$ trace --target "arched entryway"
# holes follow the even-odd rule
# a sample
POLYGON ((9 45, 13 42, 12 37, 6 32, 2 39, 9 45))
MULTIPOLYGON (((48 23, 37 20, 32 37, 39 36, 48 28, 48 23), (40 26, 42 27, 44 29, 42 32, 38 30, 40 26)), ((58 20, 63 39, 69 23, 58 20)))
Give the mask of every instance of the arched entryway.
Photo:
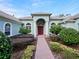
POLYGON ((37 25, 37 34, 39 35, 43 35, 44 34, 44 30, 45 20, 43 19, 38 19, 36 23, 37 25))

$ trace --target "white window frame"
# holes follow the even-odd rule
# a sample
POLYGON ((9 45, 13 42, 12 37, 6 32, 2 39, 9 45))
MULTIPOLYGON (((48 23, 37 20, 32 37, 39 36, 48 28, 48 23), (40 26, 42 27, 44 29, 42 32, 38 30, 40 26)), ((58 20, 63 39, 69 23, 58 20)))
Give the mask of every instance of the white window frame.
POLYGON ((79 22, 78 24, 78 32, 79 30, 79 22))
MULTIPOLYGON (((28 24, 27 22, 26 26, 27 28, 28 26, 32 27, 30 22, 29 24, 31 25, 27 25, 28 24)), ((30 29, 31 31, 31 28, 30 29)))
POLYGON ((7 36, 12 36, 12 23, 8 22, 5 22, 3 28, 3 33, 5 33, 5 26, 7 23, 10 24, 10 35, 7 36))

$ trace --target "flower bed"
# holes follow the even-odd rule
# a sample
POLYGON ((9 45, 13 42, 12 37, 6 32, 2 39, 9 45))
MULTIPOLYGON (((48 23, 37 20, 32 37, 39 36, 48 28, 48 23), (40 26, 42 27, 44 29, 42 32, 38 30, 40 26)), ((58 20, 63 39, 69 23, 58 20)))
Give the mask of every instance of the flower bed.
POLYGON ((33 35, 29 34, 25 35, 27 34, 20 35, 22 34, 18 35, 16 35, 9 38, 11 38, 11 42, 13 46, 21 45, 30 44, 36 40, 33 35))
POLYGON ((25 50, 23 55, 22 58, 23 59, 32 59, 33 55, 33 51, 35 50, 35 46, 33 45, 29 45, 25 50))
POLYGON ((35 44, 36 40, 35 40, 33 35, 30 34, 26 35, 22 34, 24 35, 19 34, 21 35, 16 35, 11 37, 10 36, 13 47, 13 51, 11 59, 20 59, 22 57, 24 50, 28 47, 26 46, 31 45, 35 44))

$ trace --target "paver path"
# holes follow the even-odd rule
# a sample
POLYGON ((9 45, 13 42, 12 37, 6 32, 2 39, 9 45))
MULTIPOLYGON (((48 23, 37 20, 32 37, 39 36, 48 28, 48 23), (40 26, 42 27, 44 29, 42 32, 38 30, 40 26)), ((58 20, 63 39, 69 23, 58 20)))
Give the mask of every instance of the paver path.
POLYGON ((46 41, 44 36, 43 35, 39 35, 41 36, 38 36, 37 44, 35 56, 35 59, 54 59, 54 57, 46 41))

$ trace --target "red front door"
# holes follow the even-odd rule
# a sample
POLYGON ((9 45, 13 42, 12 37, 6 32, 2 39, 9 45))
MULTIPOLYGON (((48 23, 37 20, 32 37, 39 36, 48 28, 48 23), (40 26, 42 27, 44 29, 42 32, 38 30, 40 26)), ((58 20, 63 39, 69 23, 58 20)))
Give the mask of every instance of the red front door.
POLYGON ((43 33, 43 26, 38 26, 38 35, 42 35, 43 33))

